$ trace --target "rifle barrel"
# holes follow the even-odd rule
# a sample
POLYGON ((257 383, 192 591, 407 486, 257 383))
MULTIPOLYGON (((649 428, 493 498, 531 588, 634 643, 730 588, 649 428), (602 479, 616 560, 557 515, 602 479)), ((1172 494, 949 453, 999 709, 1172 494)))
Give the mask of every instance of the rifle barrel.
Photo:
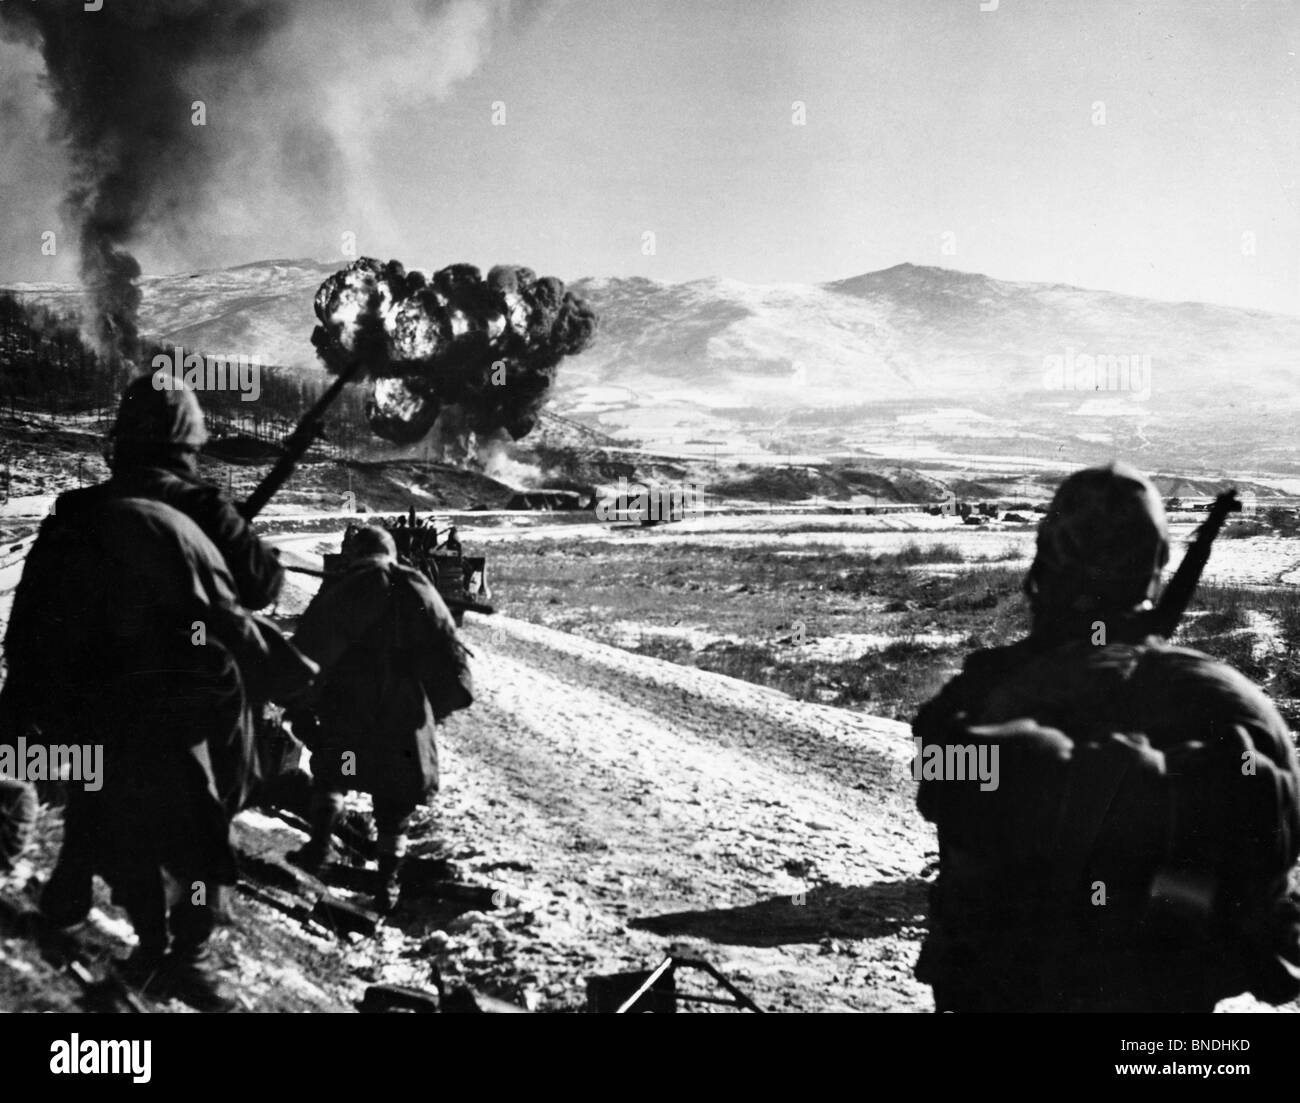
POLYGON ((1167 639, 1173 635, 1189 604, 1208 560, 1212 545, 1229 513, 1241 508, 1233 488, 1218 495, 1209 510, 1206 519, 1199 527, 1179 566, 1165 588, 1151 616, 1152 632, 1167 639))

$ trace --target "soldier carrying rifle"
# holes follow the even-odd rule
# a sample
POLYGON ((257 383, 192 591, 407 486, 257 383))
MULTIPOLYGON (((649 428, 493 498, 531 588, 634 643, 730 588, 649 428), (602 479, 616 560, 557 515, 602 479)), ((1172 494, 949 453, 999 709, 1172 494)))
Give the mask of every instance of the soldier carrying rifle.
POLYGON ((250 706, 269 693, 275 662, 292 649, 246 610, 271 601, 283 578, 279 564, 220 493, 196 480, 196 456, 207 434, 196 398, 182 386, 159 388, 146 376, 127 387, 113 432, 112 478, 97 486, 62 494, 27 557, 4 644, 9 670, 0 711, 0 738, 31 734, 45 742, 89 741, 103 746, 105 775, 99 792, 69 784, 62 853, 40 902, 48 917, 62 926, 82 921, 91 907, 91 875, 101 874, 134 926, 139 946, 119 970, 127 982, 213 1011, 231 1007, 209 950, 220 886, 233 884, 237 873, 229 836, 230 816, 243 805, 255 779, 250 706))
POLYGON ((306 610, 294 638, 294 644, 322 668, 310 707, 294 713, 293 730, 311 748, 314 779, 311 840, 288 857, 309 872, 319 873, 329 856, 332 835, 349 790, 371 793, 378 837, 379 883, 375 904, 385 914, 395 907, 398 895, 398 872, 407 846, 406 831, 412 812, 436 790, 439 782, 435 725, 473 700, 465 649, 458 643, 453 616, 429 580, 420 571, 399 564, 392 534, 377 525, 352 529, 343 549, 347 566, 339 577, 328 580, 306 610))
MULTIPOLYGON (((1079 471, 1062 482, 1038 531, 1036 556, 1024 583, 1033 625, 1026 640, 969 655, 961 673, 919 711, 913 729, 924 745, 996 749, 1000 777, 992 789, 973 781, 934 778, 921 781, 918 808, 939 829, 940 871, 931 893, 931 927, 915 974, 933 987, 937 1011, 1212 1011, 1217 1001, 1247 991, 1272 1004, 1300 995, 1300 907, 1287 882, 1300 850, 1300 774, 1286 724, 1264 694, 1233 669, 1201 653, 1165 643, 1181 609, 1150 608, 1170 551, 1163 508, 1155 487, 1134 469, 1117 464, 1079 471)), ((1194 584, 1181 569, 1175 579, 1183 602, 1194 584)))

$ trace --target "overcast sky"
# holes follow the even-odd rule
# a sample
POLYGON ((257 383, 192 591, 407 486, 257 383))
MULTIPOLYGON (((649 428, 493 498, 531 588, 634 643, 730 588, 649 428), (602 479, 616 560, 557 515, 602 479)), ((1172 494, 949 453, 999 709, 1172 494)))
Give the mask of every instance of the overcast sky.
MULTIPOLYGON (((356 230, 360 250, 430 268, 453 262, 521 262, 562 277, 638 274, 673 281, 716 275, 752 282, 827 281, 907 261, 978 271, 1003 279, 1064 282, 1168 299, 1198 299, 1300 314, 1300 226, 1296 185, 1300 156, 1300 3, 1295 0, 1003 0, 987 12, 974 0, 576 0, 510 20, 474 18, 488 0, 454 0, 447 15, 474 46, 455 62, 406 32, 392 36, 393 53, 411 78, 391 87, 363 77, 388 51, 332 31, 334 0, 323 0, 312 28, 276 43, 289 73, 310 71, 333 83, 313 109, 337 117, 346 187, 322 185, 315 202, 289 204, 244 164, 213 182, 231 202, 189 215, 188 226, 161 226, 137 247, 147 271, 180 270, 282 256, 338 258, 342 231, 356 230)), ((45 133, 48 105, 35 90, 39 59, 8 43, 1 48, 0 279, 72 278, 70 257, 39 255, 39 229, 63 227, 58 205, 65 163, 45 133)), ((274 107, 264 97, 212 121, 238 148, 240 128, 274 107)), ((350 0, 380 28, 389 4, 350 0)))

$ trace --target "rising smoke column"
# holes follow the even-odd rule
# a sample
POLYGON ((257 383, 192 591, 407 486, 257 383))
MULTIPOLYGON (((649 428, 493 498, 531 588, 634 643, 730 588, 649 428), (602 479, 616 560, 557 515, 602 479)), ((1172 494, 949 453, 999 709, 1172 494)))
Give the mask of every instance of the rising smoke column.
POLYGON ((81 275, 93 303, 95 335, 105 348, 125 356, 134 355, 138 329, 140 267, 129 249, 151 218, 186 202, 187 184, 201 178, 211 162, 204 128, 191 125, 191 104, 197 97, 192 72, 196 64, 236 60, 263 41, 287 16, 290 3, 261 0, 107 0, 98 11, 86 11, 84 0, 41 0, 0 4, 0 31, 40 47, 58 116, 59 130, 73 157, 73 175, 66 197, 66 212, 78 227, 81 275))
MULTIPOLYGON (((29 81, 19 119, 53 105, 55 138, 65 146, 70 165, 64 216, 76 227, 83 281, 92 296, 87 324, 106 349, 130 356, 138 324, 137 249, 165 256, 170 267, 219 266, 275 248, 282 255, 319 255, 323 247, 336 248, 340 231, 395 236, 401 227, 376 198, 376 126, 396 103, 411 108, 434 105, 481 63, 497 34, 525 29, 548 8, 542 0, 153 0, 104 0, 96 11, 85 11, 85 0, 0 0, 0 37, 41 54, 44 89, 29 81), (209 116, 204 126, 193 126, 193 103, 203 101, 209 116)), ((9 225, 4 245, 39 239, 37 233, 9 225)), ((39 138, 4 146, 40 156, 39 138)), ((11 81, 4 87, 21 93, 24 86, 11 81)))
POLYGON ((325 366, 335 374, 360 361, 373 386, 367 412, 374 433, 399 445, 417 442, 436 427, 443 440, 455 440, 468 449, 471 435, 479 442, 507 433, 516 440, 531 431, 563 357, 583 351, 595 333, 596 315, 556 277, 537 277, 531 269, 515 266, 494 266, 484 280, 478 268, 467 264, 450 265, 428 277, 397 262, 362 258, 325 280, 316 294, 315 309, 320 322, 311 338, 325 366))

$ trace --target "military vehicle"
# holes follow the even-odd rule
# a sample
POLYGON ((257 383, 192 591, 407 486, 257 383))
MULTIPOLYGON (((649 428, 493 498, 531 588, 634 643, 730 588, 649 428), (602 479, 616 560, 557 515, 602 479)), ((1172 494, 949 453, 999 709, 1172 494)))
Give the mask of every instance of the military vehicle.
MULTIPOLYGON (((431 514, 421 517, 412 507, 408 513, 389 517, 375 517, 368 523, 380 525, 392 535, 397 549, 399 561, 420 571, 430 579, 452 613, 458 626, 462 623, 465 610, 492 614, 485 557, 464 555, 454 524, 444 516, 431 514)), ((344 534, 341 552, 324 555, 325 577, 342 570, 346 563, 345 553, 350 539, 360 526, 350 523, 344 534)))

